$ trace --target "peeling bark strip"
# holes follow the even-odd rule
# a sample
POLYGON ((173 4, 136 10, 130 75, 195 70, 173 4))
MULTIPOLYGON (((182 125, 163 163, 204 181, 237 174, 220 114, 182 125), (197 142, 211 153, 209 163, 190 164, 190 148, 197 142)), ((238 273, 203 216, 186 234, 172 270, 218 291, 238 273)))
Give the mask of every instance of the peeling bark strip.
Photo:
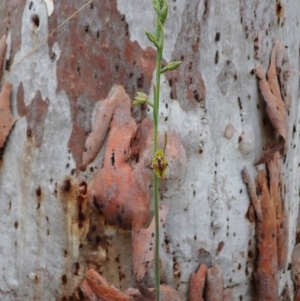
POLYGON ((287 47, 286 47, 280 43, 279 42, 278 49, 278 50, 276 54, 276 69, 278 76, 281 94, 283 100, 285 104, 285 108, 287 111, 290 107, 292 98, 292 68, 288 55, 287 47))
POLYGON ((204 301, 203 293, 204 293, 206 275, 208 267, 204 264, 201 264, 197 272, 192 274, 190 279, 189 290, 188 301, 204 301))
POLYGON ((130 143, 136 132, 137 126, 130 114, 131 103, 128 95, 122 86, 116 85, 111 90, 107 99, 104 100, 99 109, 96 122, 92 132, 88 138, 86 144, 86 151, 83 156, 83 163, 82 168, 84 169, 88 163, 92 161, 99 150, 107 133, 108 127, 110 125, 104 157, 103 167, 98 169, 88 187, 88 199, 91 205, 97 208, 103 215, 106 221, 110 224, 116 225, 124 229, 130 229, 134 226, 137 228, 145 226, 149 218, 149 193, 148 186, 152 178, 151 170, 146 170, 141 159, 134 170, 128 162, 130 154, 130 143))
MULTIPOLYGON (((10 103, 10 97, 12 86, 9 82, 5 82, 2 88, 0 95, 0 148, 1 150, 4 146, 8 136, 16 120, 11 114, 10 103)), ((3 66, 6 50, 7 45, 6 44, 6 37, 7 36, 3 35, 0 40, 0 77, 2 81, 3 71, 3 66)))
POLYGON ((283 233, 287 231, 287 227, 286 222, 284 219, 283 209, 283 205, 281 197, 280 184, 280 177, 278 165, 279 155, 277 151, 269 162, 268 160, 267 166, 269 174, 269 182, 270 196, 276 210, 276 218, 277 240, 277 249, 278 265, 278 269, 282 269, 285 268, 287 260, 288 240, 288 233, 283 233))
MULTIPOLYGON (((153 218, 148 228, 144 229, 145 228, 138 228, 132 229, 132 244, 133 264, 133 268, 135 280, 139 283, 143 281, 147 271, 153 266, 154 258, 154 252, 155 230, 155 222, 153 218)), ((160 228, 165 223, 169 208, 166 204, 159 207, 159 212, 160 228)))
POLYGON ((256 220, 256 235, 258 248, 259 252, 257 268, 255 275, 259 300, 264 301, 274 301, 278 300, 278 291, 277 270, 278 266, 277 261, 277 239, 276 234, 277 228, 275 206, 269 194, 264 170, 258 172, 258 183, 261 193, 261 203, 263 215, 263 222, 256 220))
MULTIPOLYGON (((114 83, 122 84, 132 100, 138 90, 148 94, 151 84, 153 72, 155 68, 155 61, 156 51, 149 47, 142 49, 137 41, 131 42, 128 24, 124 16, 118 11, 117 0, 105 0, 100 3, 94 1, 93 5, 83 11, 63 26, 49 38, 49 44, 50 50, 55 42, 65 46, 57 62, 57 72, 58 86, 57 91, 64 90, 69 97, 73 127, 69 141, 69 145, 78 168, 80 167, 86 135, 90 130, 90 123, 93 107, 95 102, 105 98, 114 83)), ((49 20, 50 32, 58 26, 61 20, 65 20, 78 9, 78 1, 59 0, 55 4, 55 9, 49 20)))
MULTIPOLYGON (((276 67, 276 58, 282 56, 282 49, 280 41, 277 39, 272 50, 271 55, 270 65, 267 73, 268 79, 266 79, 263 68, 260 65, 256 67, 256 75, 259 81, 259 87, 264 99, 266 103, 266 108, 268 116, 279 137, 278 141, 275 144, 267 146, 266 150, 264 150, 259 160, 256 164, 260 164, 265 162, 271 158, 274 153, 284 148, 286 142, 287 136, 287 121, 285 109, 283 101, 281 95, 280 89, 278 81, 276 67)), ((280 69, 281 66, 277 66, 280 69)))
POLYGON ((256 191, 256 187, 254 179, 250 174, 246 167, 242 170, 242 176, 244 183, 248 186, 248 190, 250 195, 250 198, 256 214, 257 219, 262 222, 263 220, 263 216, 262 212, 260 199, 257 196, 256 191))
POLYGON ((6 35, 3 35, 0 40, 0 77, 2 81, 3 70, 3 67, 5 56, 7 46, 6 41, 6 35))
POLYGON ((10 97, 12 86, 9 82, 5 82, 0 94, 0 149, 3 148, 9 134, 16 120, 11 114, 10 105, 10 97))
POLYGON ((81 288, 86 297, 87 298, 92 301, 93 301, 94 293, 96 294, 100 301, 134 301, 134 299, 122 292, 121 292, 116 288, 112 285, 107 282, 106 279, 93 270, 88 270, 86 273, 86 282, 84 282, 81 288), (88 287, 91 286, 92 290, 88 287))
MULTIPOLYGON (((93 270, 91 269, 86 272, 85 279, 82 284, 80 288, 83 293, 88 300, 93 301, 97 300, 102 301, 155 301, 155 297, 151 298, 146 298, 141 295, 138 290, 130 288, 125 291, 127 292, 122 292, 112 285, 106 281, 106 279, 93 270)), ((165 285, 161 285, 160 288, 161 292, 160 297, 161 301, 181 301, 179 294, 172 288, 165 285)), ((155 296, 153 287, 152 289, 151 287, 150 292, 153 296, 155 296)))
POLYGON ((205 289, 205 301, 223 301, 223 286, 224 288, 223 276, 222 271, 219 265, 215 264, 214 266, 208 269, 207 268, 207 273, 205 289))

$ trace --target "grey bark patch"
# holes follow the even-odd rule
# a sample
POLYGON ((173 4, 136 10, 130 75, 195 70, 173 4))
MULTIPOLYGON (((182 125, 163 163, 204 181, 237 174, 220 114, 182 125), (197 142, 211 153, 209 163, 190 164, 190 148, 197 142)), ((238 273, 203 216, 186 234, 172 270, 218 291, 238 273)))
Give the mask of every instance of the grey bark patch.
POLYGON ((223 95, 225 95, 227 92, 230 82, 232 78, 236 78, 237 72, 235 66, 230 60, 226 61, 223 69, 219 75, 217 79, 217 83, 220 90, 223 95))
POLYGON ((200 50, 201 29, 199 20, 197 18, 198 12, 200 8, 200 1, 199 0, 185 4, 184 11, 182 17, 182 26, 177 38, 171 60, 179 60, 183 61, 181 65, 178 69, 166 74, 166 76, 170 84, 171 88, 170 98, 178 100, 183 110, 187 111, 196 108, 199 104, 204 106, 206 94, 206 87, 198 67, 200 59, 200 50))

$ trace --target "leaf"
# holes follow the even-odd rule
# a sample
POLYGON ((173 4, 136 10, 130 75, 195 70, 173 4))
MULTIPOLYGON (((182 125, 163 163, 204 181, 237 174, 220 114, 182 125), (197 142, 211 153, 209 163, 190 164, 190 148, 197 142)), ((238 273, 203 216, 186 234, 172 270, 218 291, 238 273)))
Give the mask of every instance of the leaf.
POLYGON ((6 82, 5 83, 0 94, 0 148, 3 148, 9 134, 16 120, 11 114, 10 105, 10 97, 12 86, 10 83, 6 82))

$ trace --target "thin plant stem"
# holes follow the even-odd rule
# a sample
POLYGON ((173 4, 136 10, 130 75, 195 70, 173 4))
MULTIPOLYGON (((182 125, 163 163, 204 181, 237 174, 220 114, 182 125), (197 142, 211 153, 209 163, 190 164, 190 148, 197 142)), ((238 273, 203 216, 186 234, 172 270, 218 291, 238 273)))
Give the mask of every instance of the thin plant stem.
POLYGON ((153 7, 157 14, 155 24, 155 35, 147 30, 146 34, 150 42, 154 44, 157 49, 156 62, 156 73, 155 84, 153 84, 154 94, 154 99, 153 103, 148 100, 148 96, 141 92, 137 92, 137 96, 134 100, 133 105, 138 105, 148 103, 153 108, 154 130, 154 138, 153 147, 154 157, 152 161, 153 173, 153 187, 155 226, 155 236, 154 259, 155 285, 156 301, 160 301, 160 267, 159 244, 160 240, 159 229, 159 216, 158 183, 159 179, 164 179, 168 163, 164 156, 167 143, 167 134, 165 133, 164 149, 158 149, 158 124, 159 112, 160 90, 160 84, 161 74, 178 68, 182 61, 175 61, 171 62, 162 69, 162 59, 164 44, 164 26, 168 12, 168 4, 166 0, 153 0, 153 7))
MULTIPOLYGON (((160 27, 157 19, 156 24, 156 38, 161 41, 161 42, 157 50, 156 63, 156 82, 154 94, 154 106, 153 110, 154 128, 154 147, 153 149, 155 155, 158 147, 158 122, 159 110, 160 88, 160 81, 162 61, 163 43, 164 39, 161 35, 165 34, 160 27)), ((160 297, 160 268, 159 245, 160 238, 159 233, 159 221, 158 186, 158 179, 157 175, 153 172, 154 194, 154 205, 155 227, 155 253, 154 260, 155 282, 156 300, 159 301, 160 297)))

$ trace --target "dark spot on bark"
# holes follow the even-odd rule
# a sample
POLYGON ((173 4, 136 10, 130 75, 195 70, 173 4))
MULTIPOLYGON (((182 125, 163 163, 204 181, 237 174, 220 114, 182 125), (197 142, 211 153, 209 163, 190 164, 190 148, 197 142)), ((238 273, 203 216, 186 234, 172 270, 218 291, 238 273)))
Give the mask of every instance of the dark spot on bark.
POLYGON ((123 222, 123 218, 121 214, 117 214, 116 219, 116 223, 118 226, 122 226, 123 222))
POLYGON ((208 0, 205 0, 204 5, 204 10, 203 15, 205 19, 207 17, 208 9, 208 0))
POLYGON ((197 90, 195 90, 193 91, 194 99, 198 102, 200 102, 200 96, 197 90))
POLYGON ((14 226, 17 230, 18 227, 18 223, 19 222, 15 221, 14 226))
POLYGON ((39 16, 35 14, 35 16, 34 14, 31 18, 32 24, 33 22, 34 29, 37 29, 40 25, 40 21, 39 16))
POLYGON ((280 18, 282 15, 283 6, 282 5, 280 2, 277 2, 276 5, 276 12, 277 18, 280 18))
POLYGON ((78 276, 78 271, 79 273, 80 266, 79 262, 74 262, 76 263, 73 263, 72 267, 72 271, 73 275, 78 276))
POLYGON ((216 32, 215 39, 215 40, 217 43, 220 39, 220 32, 216 32))
POLYGON ((115 162, 115 159, 114 152, 112 152, 111 161, 112 166, 114 166, 115 162))
POLYGON ((27 128, 27 132, 26 133, 27 137, 31 137, 32 136, 32 132, 30 128, 27 128))
POLYGON ((140 74, 140 76, 137 80, 137 87, 141 89, 143 88, 144 84, 144 75, 142 74, 140 74))
POLYGON ((225 244, 222 240, 221 242, 219 242, 216 252, 216 255, 217 257, 222 250, 225 244))
POLYGON ((239 109, 242 110, 243 109, 240 97, 238 97, 238 99, 239 109))
POLYGON ((67 283, 67 277, 64 273, 64 275, 62 275, 61 280, 62 278, 62 283, 65 284, 67 283))
POLYGON ((129 27, 127 23, 126 22, 125 29, 125 36, 128 37, 129 35, 128 27, 129 29, 129 27))
POLYGON ((215 54, 215 64, 217 64, 219 59, 219 51, 217 50, 215 54))
POLYGON ((39 197, 41 196, 42 192, 40 186, 36 189, 36 196, 39 197))
POLYGON ((71 183, 69 179, 66 179, 66 181, 65 179, 61 188, 63 191, 68 192, 70 191, 71 187, 71 183))
POLYGON ((55 61, 57 56, 55 52, 52 52, 50 55, 50 59, 53 63, 55 61))

